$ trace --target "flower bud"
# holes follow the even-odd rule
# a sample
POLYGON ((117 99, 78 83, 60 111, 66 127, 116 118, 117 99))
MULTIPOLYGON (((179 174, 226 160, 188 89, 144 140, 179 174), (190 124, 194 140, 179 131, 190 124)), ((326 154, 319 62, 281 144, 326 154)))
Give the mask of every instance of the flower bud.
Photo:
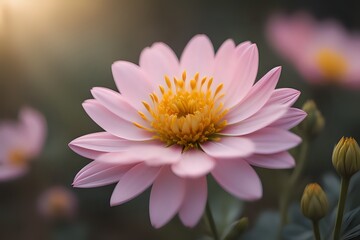
POLYGON ((307 101, 306 101, 302 108, 307 114, 307 116, 299 125, 299 129, 306 138, 312 139, 316 137, 323 129, 325 124, 325 121, 321 113, 318 109, 314 101, 313 100, 309 100, 307 101))
POLYGON ((350 138, 342 137, 338 143, 335 147, 333 151, 332 158, 332 162, 334 167, 339 174, 340 175, 345 178, 349 178, 354 174, 360 170, 360 149, 358 144, 354 138, 350 138))
POLYGON ((230 230, 224 239, 225 240, 233 240, 238 239, 239 236, 248 228, 249 222, 247 217, 244 217, 239 220, 233 223, 230 229, 230 230))
POLYGON ((320 186, 316 183, 312 183, 307 185, 302 196, 301 203, 301 209, 304 216, 314 221, 318 221, 326 215, 328 211, 328 201, 326 195, 320 186))

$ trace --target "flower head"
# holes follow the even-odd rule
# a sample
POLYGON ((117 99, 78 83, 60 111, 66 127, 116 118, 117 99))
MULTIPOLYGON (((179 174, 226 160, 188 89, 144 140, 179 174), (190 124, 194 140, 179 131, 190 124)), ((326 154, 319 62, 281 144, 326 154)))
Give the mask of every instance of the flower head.
POLYGON ((360 87, 360 83, 359 79, 360 75, 360 39, 355 35, 350 34, 338 23, 330 20, 326 21, 318 22, 306 13, 297 13, 292 16, 278 15, 272 17, 269 22, 267 30, 268 36, 271 43, 282 56, 294 64, 297 69, 304 78, 312 83, 318 84, 337 83, 347 87, 360 87))
POLYGON ((354 138, 352 138, 342 137, 335 147, 333 151, 332 157, 332 161, 333 165, 336 170, 342 177, 349 178, 360 170, 360 148, 358 144, 354 138))
POLYGON ((326 215, 328 211, 328 201, 325 193, 321 187, 316 183, 312 183, 307 185, 302 196, 301 203, 301 209, 304 216, 314 221, 318 221, 326 215))
POLYGON ((40 214, 45 217, 53 220, 73 217, 76 212, 77 208, 77 199, 72 191, 62 186, 55 186, 48 189, 41 194, 38 200, 38 209, 40 214))
POLYGON ((46 123, 44 117, 38 112, 30 108, 24 108, 20 111, 19 118, 19 122, 5 121, 0 122, 0 181, 4 181, 13 179, 22 175, 27 172, 29 161, 37 157, 42 149, 46 133, 46 123))
POLYGON ((255 83, 258 65, 258 51, 256 45, 249 42, 240 43, 237 47, 232 40, 225 41, 216 54, 209 39, 203 35, 197 35, 188 44, 179 60, 171 49, 163 43, 156 43, 141 53, 139 66, 125 61, 115 62, 112 67, 114 79, 120 93, 108 89, 96 87, 91 91, 95 99, 86 100, 83 105, 85 110, 92 119, 106 131, 80 137, 70 142, 70 148, 81 155, 95 160, 80 171, 75 178, 74 187, 95 187, 118 182, 111 197, 111 205, 121 204, 135 197, 152 185, 150 200, 150 216, 153 226, 160 227, 164 225, 177 213, 185 226, 194 226, 199 220, 204 210, 207 197, 207 185, 206 176, 210 173, 221 186, 236 197, 247 200, 254 200, 260 198, 262 194, 261 182, 251 165, 272 168, 288 168, 294 166, 294 160, 286 150, 297 145, 302 139, 287 131, 302 121, 306 114, 301 110, 290 107, 300 95, 298 91, 291 89, 275 89, 280 73, 279 67, 273 69, 255 83))

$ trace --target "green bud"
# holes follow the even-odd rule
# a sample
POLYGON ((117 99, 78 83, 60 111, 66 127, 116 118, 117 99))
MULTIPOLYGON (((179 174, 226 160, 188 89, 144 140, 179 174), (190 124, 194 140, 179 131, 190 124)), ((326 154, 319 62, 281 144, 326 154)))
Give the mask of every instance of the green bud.
POLYGON ((304 216, 314 221, 318 221, 326 215, 328 211, 328 203, 326 195, 320 186, 316 183, 312 183, 307 185, 302 196, 301 203, 301 209, 304 216))
POLYGON ((341 176, 345 178, 349 178, 354 174, 360 170, 360 149, 358 144, 354 138, 350 138, 342 137, 338 143, 335 147, 333 151, 332 158, 332 162, 334 167, 339 174, 341 176))
POLYGON ((307 114, 307 117, 300 123, 298 128, 304 136, 310 139, 312 139, 319 135, 319 133, 323 130, 325 123, 325 121, 321 113, 318 109, 314 101, 313 100, 309 100, 307 101, 306 101, 302 108, 307 114))
POLYGON ((239 236, 247 229, 248 225, 248 218, 246 217, 244 217, 239 220, 235 222, 231 225, 231 227, 229 231, 224 239, 225 240, 234 240, 238 239, 239 236))

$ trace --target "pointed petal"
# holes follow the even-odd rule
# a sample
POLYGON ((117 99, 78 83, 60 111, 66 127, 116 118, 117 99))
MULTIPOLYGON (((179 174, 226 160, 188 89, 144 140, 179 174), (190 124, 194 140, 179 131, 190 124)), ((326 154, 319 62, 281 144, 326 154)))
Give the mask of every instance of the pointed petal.
POLYGON ((246 161, 250 164, 255 166, 273 169, 280 169, 293 168, 295 165, 295 161, 293 157, 287 152, 278 152, 280 153, 268 154, 255 154, 245 158, 246 161))
POLYGON ((165 164, 173 164, 179 161, 181 157, 181 148, 177 146, 165 147, 163 145, 156 142, 148 142, 144 143, 130 145, 122 152, 107 153, 100 156, 96 159, 97 161, 110 163, 117 164, 129 164, 139 162, 144 162, 150 166, 161 166, 165 164))
POLYGON ((275 89, 273 92, 266 105, 277 104, 283 104, 287 106, 290 106, 294 104, 300 95, 300 91, 294 89, 288 88, 281 88, 279 89, 275 89))
POLYGON ((295 108, 290 108, 282 117, 269 125, 268 127, 285 129, 286 130, 290 129, 302 122, 303 120, 307 115, 303 110, 295 108))
POLYGON ((301 138, 294 134, 286 130, 273 128, 268 127, 260 130, 260 131, 244 136, 252 140, 255 144, 255 152, 261 154, 270 154, 285 151, 296 146, 301 142, 301 138))
POLYGON ((227 108, 231 108, 240 102, 248 93, 253 85, 254 84, 258 69, 258 60, 259 62, 258 50, 255 44, 253 44, 246 49, 236 61, 236 70, 231 82, 230 83, 225 96, 225 101, 224 103, 227 108))
POLYGON ((214 59, 214 51, 213 46, 211 42, 207 36, 203 35, 197 35, 191 39, 185 48, 182 54, 180 62, 180 66, 181 71, 186 70, 188 77, 193 77, 198 71, 200 74, 200 76, 212 76, 213 71, 214 59))
POLYGON ((251 116, 261 109, 264 105, 269 99, 273 92, 280 76, 281 69, 282 68, 278 67, 271 70, 256 83, 251 89, 247 96, 238 104, 234 108, 230 109, 229 113, 226 115, 228 124, 231 124, 239 122, 251 116))
POLYGON ((181 159, 177 163, 173 164, 171 168, 173 172, 177 175, 181 177, 198 177, 203 176, 207 174, 212 170, 215 165, 214 159, 209 156, 203 152, 198 150, 189 150, 181 154, 181 159))
POLYGON ((249 140, 245 138, 237 137, 223 137, 218 141, 209 141, 203 144, 201 144, 201 148, 203 149, 205 153, 212 157, 217 158, 235 158, 248 156, 253 153, 255 149, 255 145, 249 140))
POLYGON ((250 117, 246 119, 239 122, 239 123, 227 126, 221 133, 222 135, 231 136, 240 136, 254 132, 265 127, 269 125, 283 116, 288 110, 286 106, 282 105, 269 105, 271 106, 266 106, 250 117))
POLYGON ((74 187, 83 188, 89 188, 103 186, 111 184, 119 181, 124 174, 133 166, 129 165, 117 165, 111 164, 101 163, 93 161, 87 165, 82 169, 79 172, 75 177, 73 184, 74 187))
POLYGON ((131 122, 138 121, 141 119, 137 112, 137 110, 131 105, 130 105, 122 95, 112 90, 105 88, 100 87, 96 87, 91 90, 92 94, 96 100, 108 110, 115 114, 119 117, 127 121, 131 122))
POLYGON ((179 210, 183 202, 185 195, 186 183, 185 179, 180 178, 172 173, 172 171, 167 167, 163 167, 160 173, 154 182, 151 192, 150 199, 150 217, 152 225, 156 228, 160 228, 173 218, 174 216, 179 210))
POLYGON ((259 178, 255 172, 249 164, 245 161, 241 159, 234 160, 218 161, 216 167, 212 172, 212 174, 216 181, 227 191, 236 197, 246 200, 254 200, 259 199, 262 195, 262 188, 261 183, 259 178))
POLYGON ((179 216, 184 225, 188 227, 194 227, 198 223, 200 219, 203 214, 205 208, 207 197, 207 186, 206 177, 202 177, 194 179, 186 179, 186 192, 185 196, 184 201, 179 211, 179 216))
POLYGON ((106 131, 121 138, 130 140, 139 141, 148 140, 152 138, 151 134, 145 130, 138 128, 134 124, 127 121, 119 117, 105 108, 95 100, 91 99, 92 100, 86 100, 83 104, 83 106, 88 115, 101 127, 106 131))
POLYGON ((94 156, 97 156, 102 153, 109 152, 120 152, 126 150, 129 146, 134 144, 134 142, 117 137, 106 132, 97 132, 99 133, 94 133, 82 136, 73 140, 73 141, 69 143, 69 147, 74 151, 80 155, 87 157, 89 153, 94 152, 94 156))
POLYGON ((155 179, 158 175, 161 169, 157 167, 150 167, 143 163, 140 163, 132 168, 124 174, 116 186, 111 197, 110 204, 112 205, 110 206, 119 205, 134 198, 140 194, 144 191, 153 183, 155 179))
POLYGON ((149 99, 149 94, 152 93, 155 87, 147 78, 143 71, 136 65, 132 63, 124 61, 118 61, 112 64, 112 68, 113 76, 117 87, 119 91, 126 99, 129 103, 137 109, 143 109, 142 101, 149 99))
POLYGON ((228 39, 222 44, 217 52, 215 57, 214 72, 213 76, 214 78, 214 85, 217 85, 216 86, 221 83, 224 83, 224 92, 227 92, 227 88, 229 87, 231 81, 230 81, 233 77, 235 69, 234 58, 235 60, 235 44, 233 40, 232 39, 228 39))
POLYGON ((149 47, 144 49, 141 54, 139 64, 142 69, 146 72, 151 82, 156 86, 163 85, 165 84, 164 77, 166 75, 170 77, 179 76, 180 70, 179 62, 175 54, 166 44, 162 43, 156 43, 149 47))

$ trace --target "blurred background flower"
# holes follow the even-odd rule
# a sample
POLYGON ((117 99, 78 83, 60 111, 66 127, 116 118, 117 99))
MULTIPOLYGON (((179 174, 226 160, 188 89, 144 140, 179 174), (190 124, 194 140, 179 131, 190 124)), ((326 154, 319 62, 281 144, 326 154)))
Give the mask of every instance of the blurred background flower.
POLYGON ((50 220, 69 219, 73 218, 76 214, 77 210, 77 203, 78 205, 77 199, 73 191, 63 186, 52 186, 44 191, 44 192, 40 194, 38 201, 38 210, 41 216, 50 220))
POLYGON ((20 110, 18 121, 4 120, 0 121, 0 181, 7 181, 21 176, 29 170, 30 161, 38 157, 43 147, 46 133, 46 123, 44 117, 39 112, 27 107, 20 110))
POLYGON ((292 15, 276 14, 269 19, 267 33, 269 39, 272 44, 283 57, 292 63, 302 76, 311 83, 318 84, 336 84, 350 88, 360 88, 360 32, 350 33, 335 19, 318 21, 305 12, 300 12, 292 15))
MULTIPOLYGON (((133 0, 79 0, 75 1, 53 0, 0 0, 0 119, 16 119, 19 109, 25 105, 33 106, 46 116, 48 127, 47 141, 41 155, 31 163, 31 168, 26 175, 13 181, 0 183, 0 213, 1 239, 51 239, 50 229, 37 214, 36 203, 39 195, 50 186, 57 185, 70 186, 74 175, 88 162, 66 147, 71 140, 88 132, 94 132, 102 130, 85 115, 80 103, 91 97, 89 90, 94 86, 102 86, 115 89, 110 67, 114 61, 126 59, 136 63, 142 48, 158 41, 171 45, 178 56, 191 37, 198 33, 204 33, 210 37, 216 50, 224 40, 230 38, 239 43, 248 40, 256 43, 259 49, 261 62, 259 66, 258 76, 264 75, 269 69, 279 65, 283 66, 281 79, 278 86, 295 88, 302 92, 297 107, 309 98, 314 99, 326 122, 324 129, 312 143, 300 185, 294 191, 299 198, 306 183, 317 180, 325 171, 332 171, 331 156, 332 149, 341 136, 351 136, 360 140, 360 113, 355 106, 360 100, 359 92, 342 88, 318 87, 305 80, 292 63, 279 55, 266 38, 267 21, 276 13, 283 11, 287 17, 304 11, 316 22, 334 20, 344 28, 347 36, 360 31, 360 1, 317 0, 293 1, 277 0, 229 1, 223 2, 212 0, 203 1, 133 0)), ((88 239, 150 239, 169 239, 170 234, 175 239, 194 239, 200 235, 198 229, 187 230, 176 218, 159 231, 153 230, 148 221, 148 202, 149 192, 121 206, 109 208, 109 200, 113 186, 96 189, 79 189, 73 190, 80 203, 76 228, 73 232, 89 231, 88 239)), ((243 215, 248 216, 250 227, 254 226, 259 213, 265 209, 277 209, 279 192, 287 176, 287 170, 275 170, 257 169, 263 182, 264 198, 256 202, 245 204, 243 215)))

